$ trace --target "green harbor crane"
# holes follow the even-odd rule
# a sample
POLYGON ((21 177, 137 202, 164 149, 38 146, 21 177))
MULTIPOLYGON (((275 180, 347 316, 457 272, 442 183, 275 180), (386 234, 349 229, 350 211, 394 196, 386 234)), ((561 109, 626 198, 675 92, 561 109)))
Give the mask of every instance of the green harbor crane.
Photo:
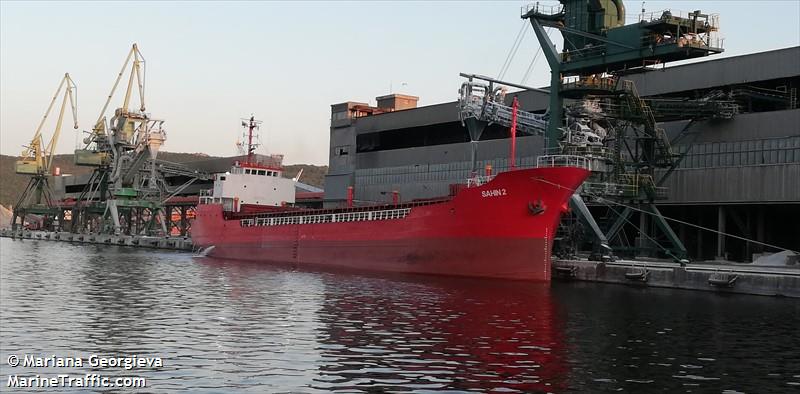
POLYGON ((72 111, 74 129, 78 129, 77 112, 77 88, 69 74, 65 73, 59 84, 57 89, 29 144, 22 153, 20 158, 15 164, 15 174, 30 175, 29 182, 13 208, 12 221, 12 229, 16 230, 19 226, 24 226, 29 215, 36 217, 39 227, 46 226, 59 227, 64 219, 61 214, 61 210, 53 206, 52 191, 49 183, 56 146, 58 142, 68 101, 72 111), (46 147, 43 142, 42 131, 49 115, 60 95, 62 96, 61 105, 55 127, 52 135, 46 147))
MULTIPOLYGON (((652 70, 654 66, 669 62, 706 56, 723 52, 721 40, 718 36, 718 16, 705 14, 700 11, 684 12, 666 10, 648 14, 643 11, 637 23, 625 24, 626 14, 622 0, 560 0, 558 5, 531 4, 522 8, 521 17, 530 21, 551 70, 549 117, 545 135, 546 154, 582 155, 593 160, 593 176, 571 200, 574 209, 593 234, 594 258, 608 258, 613 239, 626 224, 630 224, 631 209, 622 210, 603 230, 587 207, 584 197, 601 201, 608 199, 638 206, 641 210, 649 212, 668 244, 661 249, 670 257, 679 260, 686 256, 686 249, 659 211, 654 202, 667 196, 661 185, 664 179, 655 180, 656 170, 673 170, 680 159, 673 151, 664 130, 659 127, 652 105, 675 111, 675 103, 641 98, 631 80, 624 80, 625 75, 652 70), (563 37, 563 49, 559 52, 544 29, 548 27, 557 29, 563 37)), ((732 105, 712 107, 724 117, 735 115, 736 107, 732 105)), ((683 106, 700 108, 694 112, 708 111, 709 106, 697 100, 683 106)))

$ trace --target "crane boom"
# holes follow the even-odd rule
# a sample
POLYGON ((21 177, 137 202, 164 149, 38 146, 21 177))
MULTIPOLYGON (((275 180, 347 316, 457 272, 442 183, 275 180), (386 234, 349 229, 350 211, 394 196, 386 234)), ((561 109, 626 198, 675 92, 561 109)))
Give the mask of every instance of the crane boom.
POLYGON ((73 128, 78 130, 77 109, 77 103, 75 97, 77 88, 68 73, 66 73, 64 78, 67 83, 67 88, 65 92, 56 127, 45 151, 46 157, 44 164, 44 172, 49 173, 51 168, 56 145, 59 139, 62 124, 67 101, 69 101, 72 112, 73 122, 73 128))
POLYGON ((44 174, 48 173, 51 167, 53 155, 60 135, 60 131, 63 123, 63 117, 67 102, 69 99, 72 111, 74 123, 74 128, 78 129, 77 114, 77 105, 75 97, 77 88, 69 73, 65 73, 54 95, 33 136, 30 144, 21 154, 21 160, 17 161, 16 166, 16 172, 22 174, 44 174), (64 88, 62 103, 54 132, 46 147, 43 147, 42 132, 43 127, 55 103, 64 88))
POLYGON ((15 173, 30 176, 27 187, 23 190, 17 202, 13 207, 11 224, 13 229, 26 224, 26 215, 39 215, 42 223, 52 220, 57 222, 60 214, 60 210, 52 205, 52 192, 48 180, 55 150, 62 126, 67 103, 68 100, 71 106, 75 129, 78 129, 76 95, 77 88, 69 73, 65 73, 46 111, 35 132, 30 145, 22 153, 22 158, 15 163, 15 173), (64 89, 59 112, 54 131, 46 147, 42 147, 42 129, 57 99, 64 89))
POLYGON ((134 43, 125 60, 121 68, 104 105, 95 124, 94 129, 95 132, 104 131, 103 119, 106 111, 128 65, 133 57, 134 60, 122 108, 124 111, 128 111, 129 104, 132 91, 133 80, 135 75, 139 89, 140 101, 140 111, 145 111, 144 90, 144 83, 143 72, 141 72, 141 64, 144 63, 144 59, 136 43, 134 43))
POLYGON ((65 76, 60 82, 57 89, 52 98, 32 138, 30 145, 25 148, 21 155, 23 158, 28 157, 36 157, 36 152, 40 152, 41 148, 41 131, 53 107, 66 80, 65 76))

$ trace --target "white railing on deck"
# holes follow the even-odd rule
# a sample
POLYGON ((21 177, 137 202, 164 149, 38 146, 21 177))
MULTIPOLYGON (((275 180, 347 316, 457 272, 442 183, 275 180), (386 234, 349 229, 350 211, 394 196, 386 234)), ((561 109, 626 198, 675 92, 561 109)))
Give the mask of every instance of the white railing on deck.
MULTIPOLYGON (((688 11, 671 8, 672 9, 665 9, 649 12, 639 13, 639 22, 652 22, 662 20, 667 20, 671 18, 693 19, 695 16, 695 11, 688 11)), ((698 16, 697 20, 701 22, 709 22, 709 25, 714 28, 718 28, 719 20, 719 14, 709 14, 706 16, 698 16)))
POLYGON ((491 181, 495 176, 496 175, 492 175, 480 176, 476 175, 467 179, 467 187, 476 187, 481 186, 491 181))
POLYGON ((300 224, 308 224, 331 223, 384 220, 403 219, 410 213, 411 208, 398 209, 375 211, 349 212, 312 215, 286 216, 240 219, 241 227, 264 226, 274 226, 300 224))
POLYGON ((520 15, 523 16, 531 12, 532 11, 539 14, 546 15, 555 15, 564 12, 564 8, 562 5, 548 4, 541 4, 538 2, 522 6, 520 11, 520 15))
POLYGON ((571 155, 547 155, 537 157, 537 168, 548 167, 577 167, 592 171, 591 160, 586 157, 571 155))

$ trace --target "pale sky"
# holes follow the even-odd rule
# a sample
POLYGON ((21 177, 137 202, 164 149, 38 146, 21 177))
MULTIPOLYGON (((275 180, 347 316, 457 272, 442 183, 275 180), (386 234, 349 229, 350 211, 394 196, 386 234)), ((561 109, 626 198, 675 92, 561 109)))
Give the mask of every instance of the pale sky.
MULTIPOLYGON (((284 153, 287 163, 327 164, 330 104, 351 100, 375 103, 374 98, 390 91, 420 96, 421 106, 456 100, 461 71, 497 76, 521 27, 520 8, 529 1, 451 2, 215 2, 211 1, 151 2, 30 2, 0 1, 0 152, 16 156, 29 141, 63 73, 68 71, 78 86, 80 131, 91 129, 132 43, 137 41, 147 63, 146 109, 155 118, 166 119, 167 140, 163 150, 175 152, 201 152, 213 155, 234 155, 241 118, 253 113, 264 122, 262 153, 284 153)), ((647 12, 670 9, 720 14, 727 56, 800 45, 800 1, 679 1, 646 1, 647 12)), ((530 26, 526 25, 523 41, 504 79, 519 83, 539 46, 530 26)), ((539 56, 527 85, 544 87, 549 82, 549 70, 543 56, 539 56)), ((69 153, 75 148, 75 133, 66 121, 56 153, 69 153)), ((625 1, 628 23, 636 22, 642 1, 625 1)), ((111 104, 108 113, 121 104, 123 85, 111 104)), ((48 140, 55 123, 55 113, 43 133, 48 140)))

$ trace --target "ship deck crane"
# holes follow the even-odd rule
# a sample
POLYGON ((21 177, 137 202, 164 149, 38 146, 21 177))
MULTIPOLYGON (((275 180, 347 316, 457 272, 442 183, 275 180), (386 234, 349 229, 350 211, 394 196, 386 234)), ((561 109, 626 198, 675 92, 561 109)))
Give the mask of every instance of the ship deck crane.
POLYGON ((77 88, 69 73, 65 73, 42 118, 29 144, 22 153, 20 159, 15 164, 15 173, 25 175, 30 175, 30 180, 13 209, 12 227, 17 228, 17 218, 21 219, 19 224, 24 225, 26 215, 30 214, 43 215, 43 220, 52 220, 58 217, 59 211, 53 208, 50 186, 48 180, 51 170, 55 150, 60 134, 68 101, 72 111, 74 129, 78 129, 77 112, 77 88), (54 106, 60 95, 63 96, 54 131, 47 145, 43 146, 42 130, 54 106))

